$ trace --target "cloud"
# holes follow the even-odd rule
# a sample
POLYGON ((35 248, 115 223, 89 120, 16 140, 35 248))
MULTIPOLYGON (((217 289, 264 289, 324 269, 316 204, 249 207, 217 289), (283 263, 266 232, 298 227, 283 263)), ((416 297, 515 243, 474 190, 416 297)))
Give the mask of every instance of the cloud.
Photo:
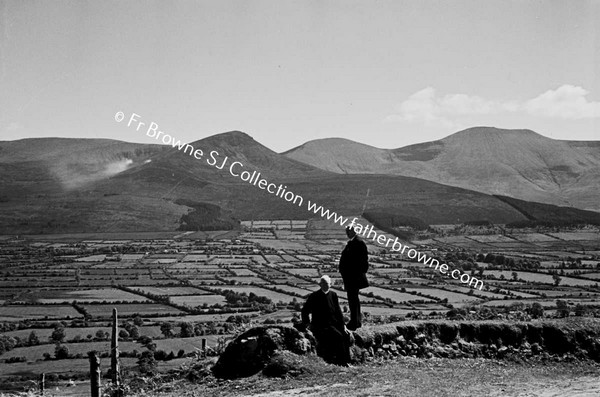
POLYGON ((526 112, 532 115, 538 116, 577 120, 578 119, 595 118, 600 117, 600 102, 589 102, 586 97, 589 92, 583 88, 571 85, 564 85, 555 90, 549 90, 535 98, 525 102, 523 107, 526 112))
POLYGON ((443 115, 436 95, 435 88, 429 87, 415 93, 397 107, 397 113, 387 117, 385 121, 390 121, 419 122, 427 125, 449 127, 454 127, 454 123, 443 115))
POLYGON ((437 125, 447 127, 454 127, 458 124, 454 116, 479 115, 496 113, 503 109, 503 105, 499 103, 482 98, 478 96, 472 96, 464 94, 450 94, 439 97, 433 87, 428 87, 417 92, 412 95, 398 106, 396 114, 387 117, 385 121, 421 122, 427 125, 437 125))
POLYGON ((384 120, 390 122, 399 121, 412 123, 416 122, 431 126, 456 127, 461 124, 461 118, 466 116, 489 115, 507 113, 522 113, 540 117, 571 119, 579 119, 600 117, 600 102, 591 102, 586 99, 588 93, 585 89, 571 85, 564 85, 555 90, 550 90, 532 99, 521 101, 517 100, 503 101, 488 99, 479 96, 463 94, 454 94, 438 95, 433 87, 428 87, 413 94, 407 99, 398 105, 395 113, 389 116, 384 120))

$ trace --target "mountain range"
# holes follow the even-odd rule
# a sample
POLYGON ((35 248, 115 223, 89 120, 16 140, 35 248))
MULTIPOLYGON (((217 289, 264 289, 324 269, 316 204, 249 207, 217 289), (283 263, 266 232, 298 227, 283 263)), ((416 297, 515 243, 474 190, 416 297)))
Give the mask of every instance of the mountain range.
POLYGON ((598 201, 598 170, 600 147, 596 142, 566 142, 550 140, 530 131, 507 131, 491 129, 470 129, 439 141, 392 150, 379 149, 345 140, 333 139, 310 142, 282 154, 274 152, 243 132, 233 131, 209 137, 189 144, 204 151, 204 158, 198 159, 170 146, 131 143, 101 139, 39 138, 0 142, 0 234, 218 229, 238 227, 239 220, 262 219, 305 219, 321 217, 321 213, 307 210, 309 201, 345 216, 372 216, 385 226, 399 226, 406 223, 423 225, 474 222, 508 223, 534 221, 569 220, 600 222, 600 214, 569 207, 543 206, 530 202, 581 203, 580 208, 594 208, 598 201), (260 172, 261 177, 303 198, 302 205, 296 205, 230 174, 228 167, 235 161, 239 162, 238 171, 260 172), (220 169, 207 163, 213 150, 220 162, 227 158, 227 166, 220 169))
POLYGON ((600 141, 564 141, 547 138, 530 130, 506 130, 488 127, 477 127, 461 131, 440 140, 393 149, 381 149, 340 138, 323 139, 308 142, 283 154, 289 158, 332 172, 348 174, 380 174, 409 176, 486 193, 509 196, 525 200, 600 211, 600 141))

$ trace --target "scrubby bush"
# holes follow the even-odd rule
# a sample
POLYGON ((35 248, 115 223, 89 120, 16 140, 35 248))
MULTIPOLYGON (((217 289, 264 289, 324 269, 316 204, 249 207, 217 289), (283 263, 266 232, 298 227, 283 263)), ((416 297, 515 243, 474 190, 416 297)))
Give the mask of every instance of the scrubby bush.
POLYGON ((468 341, 475 341, 479 333, 479 326, 478 324, 470 323, 461 323, 460 326, 460 334, 462 338, 468 341))
POLYGON ((139 370, 142 374, 147 375, 152 375, 156 374, 157 370, 157 362, 154 357, 154 352, 147 350, 142 353, 137 362, 139 370))
POLYGON ((69 357, 69 350, 67 346, 59 344, 57 344, 55 348, 55 357, 57 360, 64 359, 68 359, 69 357))
POLYGON ((543 338, 546 349, 553 353, 557 353, 561 354, 572 350, 573 346, 572 342, 568 336, 565 330, 559 328, 555 326, 549 325, 544 325, 542 329, 543 338))
POLYGON ((64 340, 66 336, 65 330, 64 326, 60 325, 56 325, 50 337, 51 342, 58 343, 62 343, 64 340))
POLYGON ((442 323, 439 327, 439 337, 442 342, 446 344, 450 344, 457 338, 459 331, 458 326, 454 324, 442 323))
POLYGON ((542 305, 538 302, 534 302, 530 307, 527 312, 531 315, 531 317, 535 319, 539 318, 543 318, 544 314, 544 310, 542 305))

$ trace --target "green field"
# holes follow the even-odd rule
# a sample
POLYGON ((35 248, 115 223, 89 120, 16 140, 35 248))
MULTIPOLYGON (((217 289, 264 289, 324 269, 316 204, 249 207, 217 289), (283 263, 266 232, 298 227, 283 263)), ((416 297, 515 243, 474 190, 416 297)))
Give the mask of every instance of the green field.
POLYGON ((116 308, 120 316, 130 316, 136 314, 144 315, 151 314, 177 314, 182 313, 181 311, 172 307, 164 305, 151 303, 152 304, 122 304, 106 305, 102 304, 92 305, 84 305, 85 310, 94 317, 111 317, 113 308, 116 308))
POLYGON ((410 294, 401 292, 394 290, 386 289, 378 287, 369 287, 362 290, 361 291, 362 294, 367 294, 371 293, 384 299, 390 299, 396 303, 402 303, 414 301, 418 300, 422 300, 428 302, 434 302, 432 299, 410 294))
POLYGON ((26 319, 47 319, 66 318, 77 318, 83 316, 71 306, 63 305, 14 305, 12 306, 0 306, 0 321, 18 321, 26 319))
MULTIPOLYGON (((554 284, 554 280, 551 275, 539 273, 517 271, 518 278, 529 282, 545 284, 554 284)), ((574 286, 594 286, 599 282, 591 280, 583 280, 570 277, 560 276, 561 280, 559 285, 574 286)), ((512 271, 502 271, 492 270, 485 272, 485 275, 494 277, 498 279, 502 276, 507 280, 512 279, 512 271)))
POLYGON ((169 298, 170 302, 177 305, 182 305, 186 306, 191 307, 201 306, 205 304, 209 306, 209 307, 218 304, 226 304, 225 298, 221 295, 211 295, 207 294, 205 295, 194 295, 174 296, 169 298))

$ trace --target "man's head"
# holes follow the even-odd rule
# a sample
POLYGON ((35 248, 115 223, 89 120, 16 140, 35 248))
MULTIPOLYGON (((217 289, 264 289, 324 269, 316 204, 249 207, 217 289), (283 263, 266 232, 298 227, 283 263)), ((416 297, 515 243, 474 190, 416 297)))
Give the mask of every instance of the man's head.
POLYGON ((331 279, 329 276, 325 275, 323 275, 320 279, 319 284, 323 292, 328 292, 331 286, 331 279))
POLYGON ((356 237, 356 233, 353 227, 346 227, 346 234, 351 240, 355 235, 356 237))

